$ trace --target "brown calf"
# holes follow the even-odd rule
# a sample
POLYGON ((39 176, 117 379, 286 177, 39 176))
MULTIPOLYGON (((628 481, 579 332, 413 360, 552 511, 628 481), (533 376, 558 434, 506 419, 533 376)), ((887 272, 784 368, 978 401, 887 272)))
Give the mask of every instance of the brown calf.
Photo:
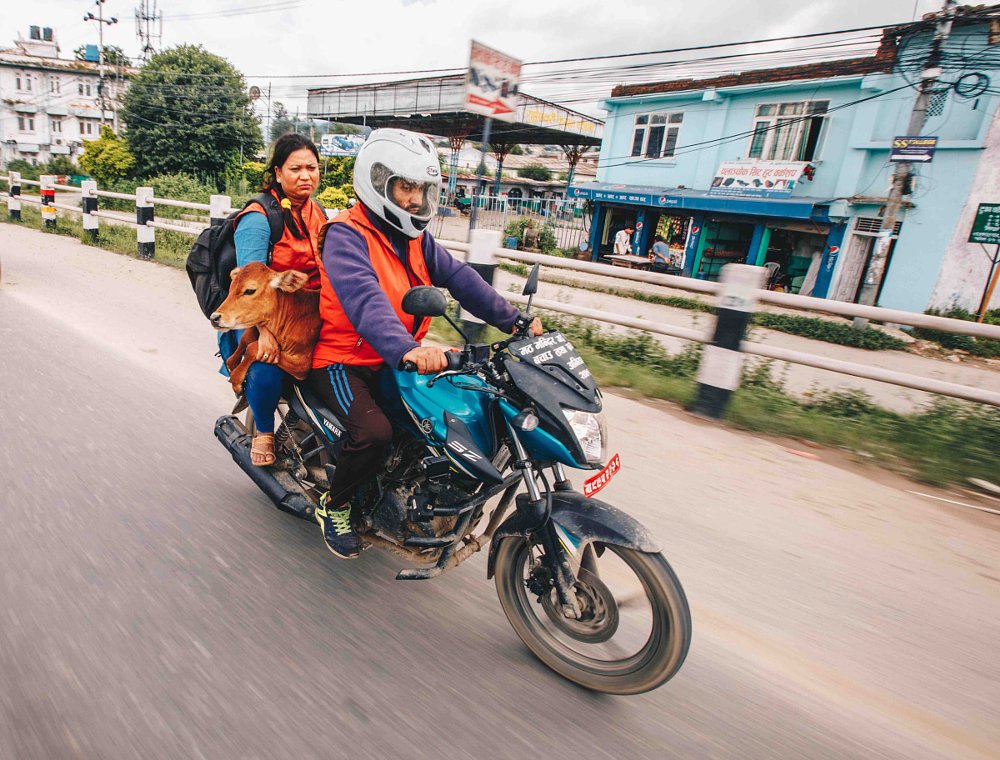
POLYGON ((231 284, 228 297, 209 318, 217 330, 245 329, 244 333, 235 351, 226 362, 234 392, 240 394, 249 367, 257 359, 258 333, 257 326, 262 325, 274 335, 281 350, 277 365, 289 374, 300 380, 304 379, 311 367, 313 350, 320 330, 319 301, 319 290, 304 289, 309 277, 305 273, 293 270, 277 272, 257 261, 231 271, 231 284))

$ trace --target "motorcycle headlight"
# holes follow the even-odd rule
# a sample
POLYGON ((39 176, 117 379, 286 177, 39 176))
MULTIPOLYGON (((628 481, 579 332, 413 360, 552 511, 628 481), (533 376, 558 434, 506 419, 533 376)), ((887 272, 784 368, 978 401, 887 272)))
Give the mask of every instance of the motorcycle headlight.
POLYGON ((606 459, 607 443, 607 434, 604 413, 592 413, 569 409, 562 409, 565 417, 583 449, 587 463, 592 464, 598 464, 606 459))

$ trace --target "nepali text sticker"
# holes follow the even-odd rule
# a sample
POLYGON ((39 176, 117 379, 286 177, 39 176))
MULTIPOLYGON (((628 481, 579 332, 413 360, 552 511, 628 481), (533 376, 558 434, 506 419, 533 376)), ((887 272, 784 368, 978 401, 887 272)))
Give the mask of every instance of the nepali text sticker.
POLYGON ((615 454, 604 468, 598 473, 584 482, 584 495, 589 498, 601 490, 611 481, 612 477, 620 471, 621 467, 619 454, 615 454))

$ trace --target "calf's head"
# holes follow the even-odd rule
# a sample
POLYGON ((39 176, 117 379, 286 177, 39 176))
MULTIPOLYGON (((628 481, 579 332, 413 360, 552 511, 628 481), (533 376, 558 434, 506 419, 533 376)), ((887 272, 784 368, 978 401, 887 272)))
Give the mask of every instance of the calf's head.
POLYGON ((308 281, 308 275, 295 270, 277 272, 260 262, 253 262, 231 271, 231 283, 228 297, 210 317, 211 324, 221 331, 249 328, 267 322, 276 310, 280 291, 294 292, 305 286, 308 281))

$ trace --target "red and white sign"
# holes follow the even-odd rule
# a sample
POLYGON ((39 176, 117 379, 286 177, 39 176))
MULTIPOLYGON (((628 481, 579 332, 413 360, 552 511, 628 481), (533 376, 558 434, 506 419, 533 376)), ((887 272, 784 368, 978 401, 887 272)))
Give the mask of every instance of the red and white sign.
POLYGON ((467 81, 465 110, 509 122, 515 122, 515 112, 519 104, 518 92, 521 67, 520 61, 473 40, 471 45, 469 71, 467 81))
POLYGON ((604 488, 621 469, 620 455, 615 454, 604 468, 598 473, 584 482, 584 495, 589 498, 604 488))

